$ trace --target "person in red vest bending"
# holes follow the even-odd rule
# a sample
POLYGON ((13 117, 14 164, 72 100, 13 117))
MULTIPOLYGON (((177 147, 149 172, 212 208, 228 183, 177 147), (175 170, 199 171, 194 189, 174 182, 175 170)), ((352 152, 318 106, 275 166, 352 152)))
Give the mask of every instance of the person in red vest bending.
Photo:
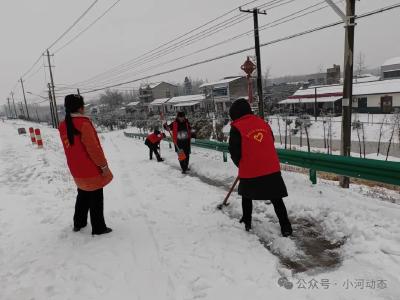
POLYGON ((78 188, 78 194, 76 200, 74 217, 73 218, 74 225, 73 230, 76 232, 87 225, 88 212, 90 212, 90 217, 92 228, 92 235, 98 235, 108 233, 113 231, 106 226, 103 213, 103 187, 110 183, 113 177, 104 154, 96 131, 89 117, 84 115, 84 100, 82 96, 78 95, 67 95, 65 98, 65 120, 60 123, 59 132, 66 156, 68 166, 78 188))
POLYGON ((153 133, 148 135, 145 141, 145 145, 149 147, 149 157, 151 161, 153 157, 153 153, 154 153, 156 157, 158 162, 161 162, 165 160, 163 159, 162 159, 158 151, 160 144, 161 141, 164 137, 165 139, 165 134, 160 132, 158 129, 155 129, 153 133))
POLYGON ((229 145, 229 149, 232 160, 239 169, 239 193, 242 197, 242 205, 243 215, 240 222, 245 224, 245 228, 248 232, 251 228, 252 214, 252 200, 270 200, 273 205, 280 224, 282 235, 286 237, 292 235, 292 228, 290 223, 285 205, 282 199, 288 196, 286 187, 281 175, 279 159, 274 144, 274 139, 272 131, 269 125, 262 119, 252 113, 251 108, 247 100, 243 99, 238 99, 231 106, 229 113, 232 120, 230 134, 229 145))
POLYGON ((177 153, 180 149, 185 153, 186 159, 181 161, 180 159, 180 164, 181 168, 184 175, 188 169, 189 171, 189 158, 191 151, 191 138, 194 137, 192 131, 189 121, 186 118, 184 112, 178 112, 175 120, 170 125, 164 124, 164 128, 168 130, 172 131, 172 138, 175 145, 175 150, 177 153))

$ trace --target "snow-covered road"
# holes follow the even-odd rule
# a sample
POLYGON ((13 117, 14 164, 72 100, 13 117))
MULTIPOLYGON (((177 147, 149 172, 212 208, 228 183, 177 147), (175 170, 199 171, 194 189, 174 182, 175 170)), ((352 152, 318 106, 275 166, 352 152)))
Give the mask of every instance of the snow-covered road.
POLYGON ((287 257, 289 261, 304 260, 308 253, 298 253, 311 247, 301 247, 301 235, 292 239, 278 238, 279 228, 271 206, 258 202, 255 208, 255 234, 247 234, 235 218, 240 212, 240 204, 235 194, 226 215, 215 209, 226 193, 226 187, 235 175, 235 167, 230 163, 223 163, 219 153, 195 149, 192 158, 192 176, 185 176, 180 173, 174 153, 164 143, 161 154, 167 158, 165 163, 149 162, 147 150, 142 141, 125 138, 122 132, 105 133, 100 136, 115 179, 105 190, 105 213, 107 225, 115 230, 109 235, 92 237, 90 227, 78 233, 72 233, 72 218, 76 189, 67 169, 63 151, 56 131, 42 126, 45 148, 41 150, 34 149, 27 136, 18 136, 16 127, 27 127, 27 123, 7 122, 0 125, 0 299, 203 299, 352 299, 400 299, 400 206, 375 199, 367 194, 377 195, 373 191, 355 186, 349 191, 340 190, 331 183, 322 182, 315 186, 310 185, 304 175, 284 173, 290 195, 287 201, 289 216, 300 233, 308 223, 329 244, 339 243, 339 248, 332 250, 333 265, 312 266, 309 271, 296 273, 284 263, 287 257), (277 280, 285 275, 293 284, 292 290, 280 287, 277 280), (363 280, 364 286, 349 286, 357 281, 363 280), (214 181, 215 185, 206 184, 204 178, 214 181))

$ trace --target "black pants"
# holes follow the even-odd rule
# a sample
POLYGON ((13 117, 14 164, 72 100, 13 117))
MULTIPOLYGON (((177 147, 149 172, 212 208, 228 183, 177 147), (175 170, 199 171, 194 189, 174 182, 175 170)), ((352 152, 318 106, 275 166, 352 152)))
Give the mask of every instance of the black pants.
MULTIPOLYGON (((271 201, 274 207, 275 212, 278 218, 282 232, 287 231, 292 231, 291 223, 290 223, 285 205, 281 197, 278 199, 271 199, 271 201)), ((253 206, 252 203, 252 199, 242 196, 242 204, 243 216, 243 220, 245 224, 251 224, 252 218, 252 210, 253 206)))
POLYGON ((190 154, 190 150, 188 149, 182 148, 184 149, 180 149, 184 151, 186 158, 185 160, 181 161, 179 161, 182 171, 187 171, 189 164, 190 154))
POLYGON ((104 199, 103 192, 103 188, 93 191, 85 191, 78 188, 78 193, 75 206, 74 223, 74 227, 81 228, 87 225, 88 212, 90 211, 90 217, 92 228, 92 234, 104 232, 106 228, 103 211, 104 204, 103 203, 104 199))
POLYGON ((158 161, 162 160, 161 159, 160 155, 158 151, 158 145, 149 143, 147 146, 149 147, 149 157, 151 161, 153 157, 153 153, 154 153, 158 161))

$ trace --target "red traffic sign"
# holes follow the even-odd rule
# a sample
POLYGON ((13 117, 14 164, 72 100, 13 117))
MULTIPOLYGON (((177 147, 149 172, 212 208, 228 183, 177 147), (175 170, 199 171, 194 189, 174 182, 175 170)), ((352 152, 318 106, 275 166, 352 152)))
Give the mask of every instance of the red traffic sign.
POLYGON ((256 68, 256 65, 251 61, 249 57, 247 57, 247 59, 241 67, 242 70, 249 76, 253 73, 256 68))

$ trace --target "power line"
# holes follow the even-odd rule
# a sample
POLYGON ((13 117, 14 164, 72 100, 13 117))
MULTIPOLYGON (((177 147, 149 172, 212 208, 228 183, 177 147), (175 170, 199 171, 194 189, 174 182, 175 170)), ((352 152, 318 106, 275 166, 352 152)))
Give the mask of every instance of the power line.
MULTIPOLYGON (((88 13, 99 0, 95 0, 84 12, 81 16, 79 16, 77 20, 74 21, 72 25, 51 44, 48 48, 49 49, 51 48, 67 34, 83 17, 88 13)), ((42 52, 32 65, 21 77, 24 79, 35 67, 40 61, 41 60, 44 53, 45 52, 42 52)), ((19 82, 18 80, 12 89, 12 91, 14 91, 19 82)))
POLYGON ((74 37, 62 46, 56 50, 55 49, 54 54, 56 54, 72 43, 93 26, 109 12, 122 0, 118 0, 113 4, 101 15, 97 18, 84 29, 80 32, 74 37))
POLYGON ((46 48, 49 49, 50 49, 59 41, 69 32, 70 32, 75 25, 80 22, 85 15, 92 9, 99 0, 94 0, 91 5, 73 22, 71 26, 68 27, 66 31, 59 36, 51 45, 46 48))
MULTIPOLYGON (((306 11, 325 3, 325 0, 316 4, 307 7, 303 9, 290 14, 268 23, 261 27, 260 26, 260 30, 264 30, 275 27, 282 24, 295 20, 315 12, 319 11, 328 7, 327 5, 309 12, 306 11), (307 12, 305 14, 297 15, 302 12, 307 12), (289 17, 293 17, 289 19, 289 17)), ((247 36, 253 33, 253 30, 250 30, 243 33, 233 37, 217 43, 202 49, 196 51, 162 63, 147 68, 139 71, 131 75, 136 75, 164 65, 173 62, 177 61, 190 56, 196 54, 200 53, 215 47, 237 39, 242 37, 247 36)), ((118 78, 120 78, 125 75, 120 75, 116 77, 110 82, 115 82, 118 78)), ((101 86, 102 81, 97 82, 96 86, 101 86)), ((146 61, 142 64, 137 65, 137 67, 144 64, 149 61, 152 61, 153 59, 146 61)), ((285 3, 281 3, 280 6, 289 3, 287 2, 285 3)), ((106 84, 111 84, 109 82, 106 84)))
MULTIPOLYGON (((188 32, 177 37, 172 40, 165 43, 153 49, 122 64, 112 68, 99 74, 84 81, 73 84, 74 85, 84 84, 96 80, 109 74, 119 73, 127 68, 131 65, 137 63, 141 59, 151 57, 164 51, 167 49, 171 49, 172 46, 178 45, 183 42, 187 41, 189 39, 193 39, 206 32, 214 30, 216 26, 221 26, 226 25, 225 23, 234 21, 238 19, 246 19, 249 17, 244 17, 238 14, 238 15, 230 18, 211 27, 193 35, 182 40, 181 39, 191 33, 195 32, 204 27, 213 23, 237 10, 237 7, 212 20, 207 22, 204 24, 193 29, 188 32), (169 45, 172 43, 177 41, 180 40, 182 41, 169 45), (169 46, 166 48, 164 47, 169 46)), ((261 6, 263 6, 276 4, 285 1, 283 0, 274 0, 266 3, 261 6)), ((242 5, 242 6, 251 4, 257 1, 253 0, 242 5)))
MULTIPOLYGON (((107 86, 100 88, 84 91, 80 94, 86 94, 95 92, 116 87, 136 82, 158 76, 163 75, 185 69, 199 65, 219 60, 228 57, 243 53, 254 49, 254 47, 250 47, 243 49, 239 50, 223 55, 192 63, 191 64, 175 68, 169 70, 146 76, 136 79, 127 81, 112 85, 107 86)), ((288 40, 302 36, 333 27, 343 24, 343 20, 314 28, 301 32, 281 38, 259 45, 262 47, 268 46, 274 44, 288 40)), ((355 19, 360 19, 364 18, 381 13, 400 7, 400 3, 378 9, 355 17, 355 19)))
MULTIPOLYGON (((182 44, 177 44, 177 46, 169 50, 168 48, 160 51, 167 51, 159 54, 155 53, 141 61, 128 65, 123 69, 115 71, 111 73, 105 78, 101 80, 100 78, 106 76, 106 74, 101 76, 102 75, 95 76, 94 78, 75 84, 80 86, 84 85, 85 86, 91 82, 96 81, 96 85, 101 84, 109 84, 110 80, 106 78, 111 77, 115 74, 119 74, 110 81, 114 82, 120 78, 126 77, 126 75, 120 73, 125 73, 131 70, 146 64, 166 55, 176 51, 184 47, 192 44, 219 32, 223 30, 239 23, 243 21, 251 18, 251 16, 243 16, 242 19, 228 26, 220 28, 214 26, 212 29, 215 30, 208 35, 206 31, 211 29, 203 30, 201 33, 205 31, 206 35, 204 35, 189 37, 187 42, 184 40, 178 43, 185 42, 182 44)), ((285 5, 294 2, 294 0, 291 0, 284 2, 284 0, 274 0, 258 6, 258 8, 262 8, 266 6, 271 9, 285 5)), ((295 14, 324 3, 324 1, 317 4, 318 5, 313 5, 303 10, 297 11, 295 14)), ((210 49, 216 46, 217 44, 202 50, 196 51, 194 54, 210 49)), ((253 32, 253 29, 243 34, 244 35, 249 34, 253 32)), ((239 38, 239 36, 230 39, 230 41, 239 38)), ((178 58, 171 61, 175 61, 184 58, 182 57, 178 58)), ((229 19, 236 18, 232 20, 234 21, 239 17, 233 17, 229 19)), ((216 25, 222 24, 223 26, 225 21, 216 25)), ((153 69, 151 68, 147 68, 146 70, 153 69)), ((282 19, 289 17, 290 15, 283 18, 282 19)), ((267 28, 271 28, 275 26, 271 26, 267 28)), ((183 57, 189 56, 188 54, 183 57)), ((166 64, 165 62, 160 65, 166 64)), ((223 44, 221 41, 219 44, 223 44)), ((317 11, 322 9, 318 9, 317 11)))

